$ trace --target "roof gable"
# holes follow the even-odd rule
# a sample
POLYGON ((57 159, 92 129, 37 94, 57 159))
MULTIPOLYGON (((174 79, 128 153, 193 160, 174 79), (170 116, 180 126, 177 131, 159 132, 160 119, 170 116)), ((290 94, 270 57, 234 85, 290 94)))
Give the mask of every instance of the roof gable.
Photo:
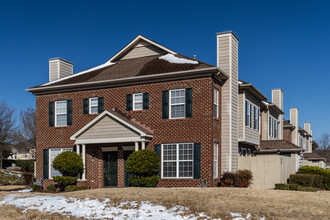
POLYGON ((177 54, 177 53, 141 35, 138 35, 137 37, 128 44, 121 50, 111 58, 110 58, 109 62, 115 62, 121 60, 137 58, 150 56, 159 55, 170 53, 173 54, 177 54))

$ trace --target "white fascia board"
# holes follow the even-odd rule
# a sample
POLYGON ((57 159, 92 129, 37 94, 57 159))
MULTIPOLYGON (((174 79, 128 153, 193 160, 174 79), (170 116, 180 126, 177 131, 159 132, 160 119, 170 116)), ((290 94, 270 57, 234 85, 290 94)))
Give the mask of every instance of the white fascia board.
POLYGON ((104 117, 107 115, 119 122, 123 124, 140 134, 141 137, 148 137, 152 138, 154 136, 145 133, 134 126, 133 126, 110 112, 106 110, 98 116, 87 124, 77 132, 69 138, 71 139, 69 140, 77 140, 77 136, 78 137, 87 130, 98 122, 104 117))

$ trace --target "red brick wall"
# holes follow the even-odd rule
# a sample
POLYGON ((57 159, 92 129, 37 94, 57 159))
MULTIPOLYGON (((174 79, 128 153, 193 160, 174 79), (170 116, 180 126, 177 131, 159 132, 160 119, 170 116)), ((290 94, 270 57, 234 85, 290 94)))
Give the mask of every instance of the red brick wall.
POLYGON ((286 140, 291 143, 292 143, 292 139, 291 134, 292 136, 292 131, 289 129, 285 129, 284 127, 283 132, 283 136, 284 140, 286 140))
MULTIPOLYGON (((83 99, 93 97, 104 97, 104 110, 110 110, 115 107, 125 113, 150 127, 154 130, 154 137, 147 147, 153 150, 154 144, 190 142, 201 143, 201 179, 207 178, 210 186, 212 185, 213 175, 213 141, 218 142, 220 147, 220 120, 213 120, 213 81, 211 77, 203 78, 132 86, 94 90, 74 92, 43 95, 36 96, 37 136, 36 160, 37 166, 37 178, 42 177, 43 169, 42 151, 47 148, 68 147, 72 147, 75 143, 69 139, 76 132, 98 115, 83 115, 83 99), (178 89, 179 88, 192 88, 193 100, 193 117, 181 119, 162 119, 162 90, 178 89), (48 127, 48 105, 50 101, 66 100, 71 98, 73 109, 73 125, 65 127, 48 127), (139 92, 149 92, 149 110, 135 111, 126 112, 126 94, 132 94, 139 92)), ((103 187, 103 173, 102 150, 98 147, 93 147, 87 144, 86 157, 86 176, 88 184, 91 188, 98 188, 103 187), (95 158, 91 157, 92 148, 95 154, 95 158)), ((161 179, 158 186, 199 186, 200 180, 196 179, 161 179)), ((123 163, 118 160, 118 165, 123 163)), ((219 149, 219 159, 221 158, 219 149)), ((220 89, 220 85, 216 85, 220 89)))

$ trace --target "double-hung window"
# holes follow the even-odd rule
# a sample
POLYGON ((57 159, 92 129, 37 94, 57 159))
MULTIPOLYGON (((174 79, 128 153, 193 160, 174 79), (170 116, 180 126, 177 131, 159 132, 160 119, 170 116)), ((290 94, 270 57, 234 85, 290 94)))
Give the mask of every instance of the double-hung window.
POLYGON ((162 178, 192 178, 193 176, 193 154, 194 144, 192 143, 181 143, 179 144, 163 144, 162 147, 162 178))
POLYGON ((214 88, 213 106, 214 114, 214 118, 219 118, 219 90, 216 88, 214 88))
POLYGON ((214 158, 213 163, 213 176, 214 178, 218 178, 218 143, 214 143, 213 148, 213 160, 214 158))
POLYGON ((179 118, 184 118, 185 116, 185 89, 177 89, 175 90, 170 90, 170 99, 169 97, 170 105, 170 115, 169 113, 170 119, 179 118))
POLYGON ((55 126, 58 127, 63 126, 67 126, 67 100, 62 100, 64 101, 56 101, 55 104, 55 126))
POLYGON ((142 110, 143 108, 143 93, 137 93, 133 94, 133 110, 142 110))
POLYGON ((94 98, 90 98, 89 101, 89 114, 98 114, 98 97, 92 97, 94 98))
POLYGON ((251 127, 251 103, 247 101, 246 100, 245 111, 245 124, 247 127, 251 127))
POLYGON ((53 149, 49 149, 49 178, 51 179, 55 176, 62 176, 62 174, 58 171, 54 169, 52 165, 53 165, 53 162, 56 156, 57 156, 63 152, 67 151, 71 151, 74 149, 70 148, 51 148, 53 149))
POLYGON ((274 138, 277 138, 278 132, 278 122, 275 118, 274 123, 274 138))
POLYGON ((255 105, 254 108, 254 129, 258 131, 259 131, 259 107, 258 109, 255 105))

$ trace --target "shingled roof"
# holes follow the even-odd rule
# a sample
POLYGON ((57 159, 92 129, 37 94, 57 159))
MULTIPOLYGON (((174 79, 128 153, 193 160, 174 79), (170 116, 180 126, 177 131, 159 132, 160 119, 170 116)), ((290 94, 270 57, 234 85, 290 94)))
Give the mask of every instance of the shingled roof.
POLYGON ((264 140, 260 141, 260 151, 256 153, 267 153, 278 152, 278 151, 287 153, 292 152, 298 152, 302 151, 302 149, 295 145, 285 140, 264 140))

